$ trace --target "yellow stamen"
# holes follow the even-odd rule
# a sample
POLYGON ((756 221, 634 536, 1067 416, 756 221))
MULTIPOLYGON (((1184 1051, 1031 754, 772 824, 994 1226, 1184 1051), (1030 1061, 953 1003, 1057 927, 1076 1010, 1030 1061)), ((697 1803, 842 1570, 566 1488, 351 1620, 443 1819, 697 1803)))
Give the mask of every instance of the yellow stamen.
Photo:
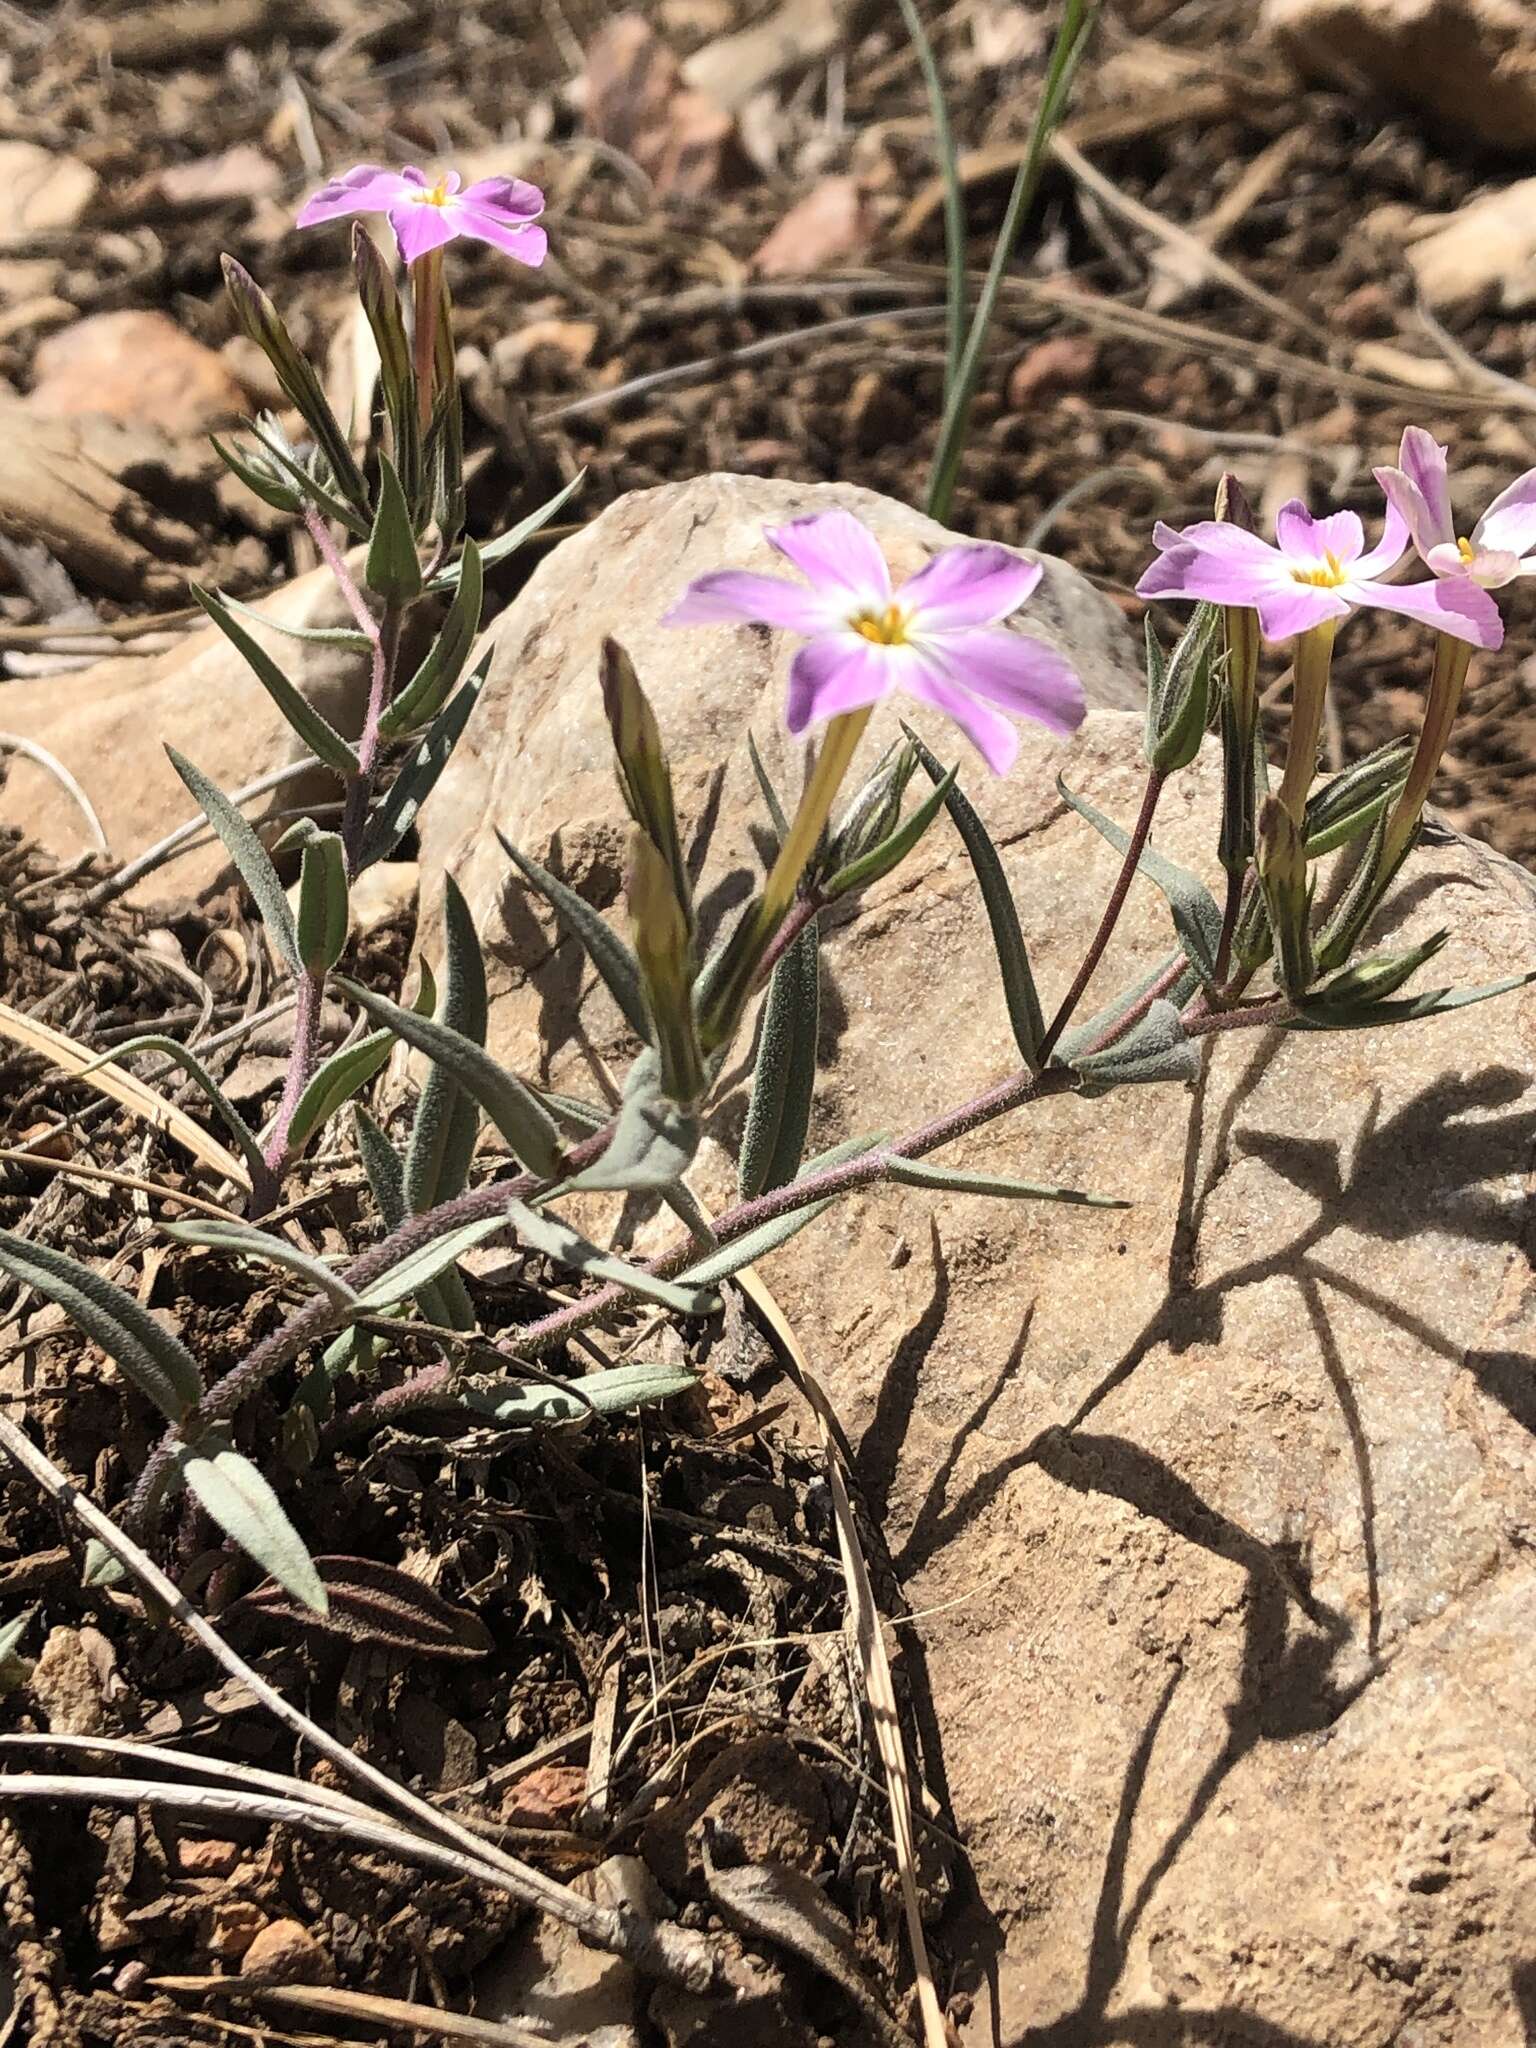
POLYGON ((1458 537, 1456 543, 1457 549, 1464 564, 1470 565, 1475 559, 1475 551, 1471 542, 1466 537, 1458 537))
POLYGON ((899 605, 893 602, 881 613, 867 611, 856 615, 849 620, 852 629, 873 644, 890 646, 906 644, 908 621, 906 615, 899 605))
POLYGON ((1325 564, 1313 569, 1292 569, 1292 577, 1297 583, 1320 588, 1334 588, 1346 581, 1346 573, 1335 554, 1330 550, 1325 550, 1325 564))
POLYGON ((431 190, 421 192, 415 195, 415 202, 440 208, 446 205, 450 195, 448 189, 448 179, 445 174, 431 190))

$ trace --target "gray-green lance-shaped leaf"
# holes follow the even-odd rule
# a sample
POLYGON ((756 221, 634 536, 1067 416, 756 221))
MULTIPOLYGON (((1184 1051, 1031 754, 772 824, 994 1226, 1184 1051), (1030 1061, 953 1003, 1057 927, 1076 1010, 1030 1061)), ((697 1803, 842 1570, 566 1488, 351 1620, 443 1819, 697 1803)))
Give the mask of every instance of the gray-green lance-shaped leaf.
MULTIPOLYGON (((260 444, 254 449, 229 442, 210 432, 208 439, 225 467, 262 502, 291 516, 299 515, 303 510, 304 496, 288 476, 285 469, 273 461, 269 450, 260 444)), ((119 1577, 123 1568, 117 1566, 119 1577)))
POLYGON ((650 1027, 637 959, 629 948, 598 912, 563 881, 529 856, 522 854, 498 828, 497 839, 528 885, 545 898, 569 933, 576 938, 631 1028, 643 1039, 649 1039, 650 1027))
POLYGON ((311 974, 325 974, 345 950, 350 924, 350 905, 343 843, 338 834, 313 828, 305 836, 301 858, 297 936, 300 957, 311 974))
POLYGON ((389 457, 380 453, 378 501, 366 555, 365 578, 368 587, 392 606, 401 607, 410 603, 422 592, 423 580, 409 506, 398 474, 389 457))
POLYGON ((1122 1199, 1021 1180, 970 1172, 894 1155, 886 1161, 884 1178, 901 1184, 947 1192, 975 1194, 1005 1199, 1049 1201, 1107 1209, 1126 1209, 1132 1204, 1122 1199))
POLYGON ((68 1256, 10 1233, 0 1231, 0 1270, 62 1309, 80 1329, 115 1361, 125 1377, 173 1423, 183 1420, 202 1395, 202 1379, 196 1362, 183 1344, 128 1293, 68 1256))
POLYGON ((415 507, 421 494, 421 452, 417 398, 410 345, 398 294, 390 266, 361 222, 353 222, 352 253, 359 298, 374 338, 380 365, 380 382, 390 427, 394 463, 408 501, 415 507))
POLYGON ((818 928, 814 918, 776 964, 763 1008, 752 1093, 739 1159, 738 1186, 744 1200, 791 1181, 799 1170, 810 1119, 816 1074, 820 975, 818 928))
POLYGON ((699 1121, 662 1092, 658 1056, 649 1048, 635 1060, 627 1080, 614 1134, 601 1158, 572 1179, 571 1187, 584 1190, 663 1190, 678 1181, 694 1157, 700 1138, 699 1121))
MULTIPOLYGON (((476 1101, 444 1065, 434 1060, 421 1089, 406 1156, 405 1193, 407 1211, 419 1214, 460 1193, 465 1185, 480 1127, 476 1101)), ((483 1050, 488 1020, 487 985, 479 939, 468 905, 452 876, 444 877, 444 916, 446 972, 441 1011, 441 1025, 483 1050)))
POLYGON ((200 1218, 162 1226, 165 1235, 181 1243, 265 1261, 304 1278, 339 1310, 350 1311, 358 1306, 359 1296, 328 1264, 277 1235, 248 1224, 200 1218))
POLYGON ((1326 1011, 1309 1010, 1285 1023, 1284 1028, 1292 1030, 1335 1030, 1368 1029, 1438 1016, 1510 993, 1536 981, 1536 968, 1527 972, 1465 989, 1439 988, 1401 999, 1330 1005, 1326 1011))
POLYGON ((1181 947, 1129 989, 1117 995, 1111 1002, 1063 1035, 1057 1049, 1059 1060, 1067 1066, 1075 1066, 1080 1052, 1093 1045, 1139 1005, 1152 989, 1159 988, 1176 1010, 1181 1009, 1193 996, 1200 985, 1199 977, 1181 947), (1183 970, 1170 985, 1164 986, 1165 978, 1177 965, 1183 970))
POLYGON ((1312 892, 1309 883, 1309 871, 1301 829, 1289 810, 1274 797, 1266 797, 1260 806, 1255 835, 1256 862, 1279 967, 1280 984, 1290 995, 1300 998, 1314 977, 1315 967, 1311 934, 1312 892))
MULTIPOLYGON (((1045 1027, 1018 915, 996 848, 978 814, 951 777, 945 799, 946 807, 966 850, 982 894, 1000 970, 1011 1026, 1020 1053, 1026 1065, 1035 1066, 1045 1027)), ((931 783, 941 784, 947 775, 925 743, 903 726, 931 783)))
POLYGON ((1201 602, 1167 662, 1163 662, 1150 615, 1146 621, 1148 694, 1144 748, 1152 770, 1167 775, 1188 766, 1200 749, 1209 714, 1215 665, 1220 651, 1222 610, 1218 605, 1201 602))
MULTIPOLYGON (((1222 914, 1211 893, 1196 876, 1148 846, 1140 857, 1137 869, 1151 879, 1167 899, 1181 944, 1207 986, 1214 983, 1222 914)), ((1128 851, 1129 836, 1091 803, 1072 792, 1058 774, 1057 787, 1063 799, 1121 853, 1128 851)))
POLYGON ((707 1087, 692 998, 694 976, 692 935, 685 906, 678 900, 669 867, 645 830, 637 826, 631 833, 626 892, 632 933, 651 1027, 648 1036, 655 1050, 662 1090, 672 1100, 689 1108, 701 1100, 707 1087))
POLYGON ((644 1271, 591 1243, 566 1222, 549 1211, 535 1212, 515 1199, 508 1204, 508 1214, 522 1242, 586 1278, 616 1284, 641 1299, 650 1300, 684 1315, 710 1314, 718 1305, 717 1297, 708 1289, 671 1281, 644 1271))
POLYGON ((769 817, 775 840, 774 853, 787 835, 788 823, 780 800, 763 762, 754 737, 749 728, 746 737, 750 763, 769 817))
POLYGON ((105 1065, 115 1064, 140 1052, 154 1052, 170 1059, 183 1069, 205 1096, 225 1125, 251 1170, 254 1182, 259 1186, 267 1175, 267 1166, 257 1138, 243 1117, 199 1059, 182 1043, 162 1034, 144 1033, 124 1041, 80 1070, 82 1079, 105 1065))
POLYGON ((286 622, 221 592, 217 601, 232 615, 296 641, 360 653, 367 652, 371 645, 369 638, 355 626, 303 626, 286 622))
POLYGON ((506 1212, 487 1217, 482 1217, 436 1238, 407 1255, 362 1290, 359 1304, 371 1311, 386 1311, 409 1297, 417 1297, 437 1283, 465 1252, 511 1226, 506 1212))
POLYGON ((1162 1082, 1188 1082, 1199 1077, 1199 1051, 1197 1043, 1186 1036, 1179 1013, 1167 999, 1153 1002, 1145 1017, 1123 1037, 1098 1053, 1078 1055, 1071 1063, 1087 1087, 1096 1092, 1116 1086, 1162 1082))
POLYGON ((305 748, 338 775, 349 778, 358 774, 358 761, 355 751, 305 697, 251 633, 239 623, 225 599, 195 583, 188 584, 193 598, 237 650, 305 748))
POLYGON ((674 894, 691 934, 692 926, 692 892, 679 836, 670 772, 655 715, 626 651, 610 636, 602 644, 600 676, 603 699, 615 749, 616 771, 621 793, 634 823, 646 834, 670 873, 674 894))
POLYGON ((369 508, 366 485, 344 433, 307 358, 298 350, 271 300, 237 261, 225 254, 222 263, 227 292, 243 331, 267 356, 288 399, 303 418, 326 455, 343 495, 356 515, 367 517, 369 508))
POLYGON ((479 1046, 436 1020, 424 1018, 345 978, 337 976, 335 984, 375 1021, 443 1067, 481 1106, 523 1165, 541 1177, 553 1177, 558 1169, 560 1153, 557 1127, 535 1095, 479 1046))
MULTIPOLYGON (((714 1285, 771 1253, 798 1233, 838 1199, 838 1193, 818 1196, 812 1183, 823 1171, 865 1155, 884 1145, 889 1134, 881 1131, 844 1141, 807 1161, 798 1181, 806 1187, 801 1205, 779 1214, 715 1247, 677 1276, 683 1282, 696 1285, 714 1285)), ((870 1181, 880 1178, 878 1167, 869 1174, 870 1181)))
POLYGON ((353 1112, 359 1151, 369 1185, 386 1231, 391 1232, 402 1222, 407 1212, 404 1188, 404 1160, 376 1119, 364 1108, 358 1105, 353 1112))
POLYGON ((870 885, 895 869, 924 835, 940 807, 946 803, 953 787, 957 769, 952 769, 899 826, 885 838, 828 880, 822 891, 829 902, 870 885))
POLYGON ((210 779, 168 744, 166 751, 179 776, 200 805, 254 899, 271 939, 284 960, 297 972, 303 971, 295 922, 278 874, 255 831, 226 795, 210 779))
POLYGON ((176 1467, 186 1486, 216 1523, 292 1596, 322 1615, 328 1610, 327 1594, 309 1553, 267 1480, 253 1463, 211 1431, 198 1441, 179 1447, 174 1454, 176 1467))
POLYGON ((491 654, 488 649, 465 683, 450 698, 427 729, 385 795, 371 813, 364 834, 359 866, 365 868, 390 857, 415 822, 418 812, 435 787, 466 727, 488 677, 491 654))
POLYGON ((301 1096, 290 1125, 288 1141, 289 1149, 296 1154, 321 1127, 372 1079, 389 1059, 393 1041, 388 1031, 377 1031, 335 1051, 319 1065, 301 1096))
MULTIPOLYGON (((510 557, 530 538, 551 521, 583 484, 586 472, 584 468, 556 494, 505 533, 482 545, 480 550, 482 566, 487 568, 510 557)), ((428 587, 435 593, 453 589, 463 572, 463 556, 435 575, 428 587)))
POLYGON ((462 572, 445 620, 413 676, 399 691, 381 719, 380 730, 387 738, 412 731, 433 719, 459 680, 479 628, 483 599, 483 571, 480 552, 473 539, 465 539, 462 572))
POLYGON ((636 1362, 595 1372, 574 1383, 580 1393, 547 1383, 529 1385, 511 1383, 465 1390, 460 1399, 474 1412, 502 1426, 523 1427, 578 1422, 586 1418, 624 1413, 693 1390, 699 1383, 697 1375, 686 1369, 662 1364, 636 1362))

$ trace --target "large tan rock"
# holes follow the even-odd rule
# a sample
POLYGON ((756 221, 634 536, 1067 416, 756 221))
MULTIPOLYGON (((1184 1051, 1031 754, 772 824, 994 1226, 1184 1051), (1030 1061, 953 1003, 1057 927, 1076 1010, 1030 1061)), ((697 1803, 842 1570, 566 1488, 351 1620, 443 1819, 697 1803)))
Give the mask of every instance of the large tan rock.
MULTIPOLYGON (((915 1610, 952 1804, 991 1916, 964 1953, 995 1947, 1004 2042, 1265 2042, 1272 2048, 1515 2048, 1533 1997, 1536 1563, 1536 1290, 1523 1244, 1535 1135, 1536 993, 1429 1022, 1367 1034, 1223 1038, 1202 1085, 1053 1100, 954 1147, 955 1163, 1121 1194, 1135 1205, 1121 1214, 874 1190, 845 1201, 765 1263, 764 1273, 838 1403, 915 1610)), ((654 622, 688 576, 732 561, 765 567, 756 525, 818 500, 784 485, 702 483, 623 502, 549 559, 502 622, 488 715, 427 816, 426 865, 454 867, 493 946, 495 1046, 527 1072, 593 1096, 630 1051, 612 1009, 507 878, 493 822, 608 908, 618 893, 622 841, 594 669, 602 631, 629 641, 674 755, 684 816, 706 822, 705 901, 740 902, 753 869, 748 724, 782 786, 793 778, 780 720, 786 645, 751 629, 662 634, 654 622)), ((827 937, 823 1057, 811 1144, 921 1120, 1003 1076, 1014 1060, 978 891, 952 834, 943 827, 827 937)), ((1022 910, 1046 1000, 1063 989, 1109 888, 1116 856, 1059 801, 1056 773, 1125 820, 1140 796, 1139 720, 1100 710, 1070 746, 1031 733, 1006 783, 966 769, 1022 910)), ((1397 939, 1455 927, 1430 979, 1468 984, 1536 961, 1536 908, 1528 880, 1479 848, 1450 841, 1416 855, 1380 924, 1397 939)), ((1120 623, 1082 582, 1059 570, 1030 623, 1076 636, 1096 694, 1122 689, 1120 623)), ((1220 763, 1207 756, 1172 785, 1157 831, 1167 853, 1212 877, 1220 763)), ((1143 972, 1167 943, 1155 898, 1138 886, 1095 997, 1143 972)), ((745 1097, 729 1076, 694 1178, 723 1207, 745 1097)), ((935 538, 914 516, 841 493, 874 516, 900 569, 935 538)), ((980 1962, 971 1981, 982 2001, 969 2038, 992 2040, 980 1962)))
POLYGON ((1508 152, 1529 151, 1536 143, 1536 13, 1527 0, 1264 0, 1261 19, 1306 73, 1346 84, 1363 84, 1425 111, 1452 134, 1508 152))
MULTIPOLYGON (((75 776, 101 818, 115 862, 124 862, 195 814, 195 805, 165 756, 168 741, 228 792, 257 780, 305 752, 232 645, 211 625, 164 654, 150 658, 114 657, 74 674, 8 683, 0 695, 0 730, 40 743, 75 776)), ((357 654, 258 630, 269 652, 340 731, 354 737, 361 724, 367 688, 366 663, 357 654)), ((76 805, 45 770, 22 757, 10 756, 0 794, 0 818, 66 860, 93 846, 76 805)), ((327 569, 297 578, 259 607, 288 626, 333 627, 351 623, 327 569)), ((182 856, 148 878, 136 894, 163 898, 168 888, 192 890, 212 881, 227 864, 215 843, 182 856)), ((247 808, 250 817, 336 790, 335 778, 323 772, 247 808)))

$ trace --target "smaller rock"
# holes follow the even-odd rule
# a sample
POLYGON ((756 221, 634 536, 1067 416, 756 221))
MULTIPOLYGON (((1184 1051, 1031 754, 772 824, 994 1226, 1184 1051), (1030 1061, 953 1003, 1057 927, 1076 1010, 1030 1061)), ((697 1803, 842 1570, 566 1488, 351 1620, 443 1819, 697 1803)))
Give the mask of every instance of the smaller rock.
POLYGON ((1261 20, 1304 73, 1350 87, 1364 80, 1370 88, 1424 110, 1462 141, 1469 137, 1500 150, 1523 152, 1536 147, 1536 11, 1527 0, 1265 0, 1261 20))
POLYGON ((73 418, 92 413, 160 429, 174 438, 200 435, 212 426, 238 418, 247 409, 244 391, 218 353, 193 339, 161 312, 129 310, 93 315, 50 337, 36 352, 36 381, 27 401, 32 411, 51 417, 73 418))
POLYGON ((1077 390, 1092 379, 1097 369, 1101 349, 1097 340, 1087 335, 1066 334, 1049 337, 1029 350, 1015 365, 1008 378, 1007 403, 1011 410, 1025 410, 1049 390, 1077 390))
POLYGON ((538 1829, 568 1828, 586 1795, 587 1774, 584 1768, 561 1765, 547 1765, 534 1770, 508 1787, 502 1801, 501 1818, 507 1826, 538 1829))
POLYGON ((791 1743, 777 1735, 761 1735, 734 1742, 713 1757, 684 1796, 661 1809, 646 1826, 640 1841, 641 1854, 661 1887, 674 1898, 701 1889, 704 1828, 710 1824, 728 1836, 744 1862, 780 1864, 813 1875, 823 1862, 829 1822, 821 1783, 791 1743))
POLYGON ((245 1950, 241 1963, 241 1974, 270 1982, 320 1984, 331 1983, 334 1978, 334 1968, 328 1952, 303 1924, 293 1919, 279 1919, 262 1928, 245 1950))
POLYGON ((763 277, 802 276, 832 265, 854 260, 866 251, 875 226, 867 195, 857 178, 846 175, 826 176, 782 217, 751 259, 751 267, 763 277))
POLYGON ((31 1691, 46 1715, 49 1731, 54 1734, 98 1735, 107 1725, 105 1692, 94 1662, 78 1630, 61 1626, 51 1629, 31 1674, 31 1691))
POLYGON ((1434 225, 1432 219, 1420 221, 1421 236, 1407 250, 1408 261, 1429 304, 1437 308, 1454 308, 1477 303, 1490 296, 1502 311, 1517 311, 1536 304, 1536 180, 1534 176, 1483 196, 1434 225))
POLYGON ((755 175, 742 147, 735 120, 705 92, 685 85, 676 59, 641 14, 626 11, 609 22, 590 46, 584 83, 585 127, 605 142, 629 156, 652 181, 659 194, 704 198, 750 180, 755 175))
POLYGON ((0 141, 0 239, 21 238, 34 234, 73 229, 81 223, 99 189, 96 173, 78 159, 23 140, 0 141))
POLYGON ((177 1869, 184 1877, 217 1878, 228 1876, 239 1863, 241 1852, 239 1844, 220 1838, 184 1838, 176 1844, 175 1858, 177 1869))
POLYGON ((351 885, 349 899, 353 939, 369 936, 390 923, 407 918, 414 912, 419 891, 420 869, 417 862, 376 862, 361 873, 351 885))
POLYGON ((268 1915, 251 1900, 232 1898, 216 1903, 208 1917, 207 1946, 213 1954, 227 1961, 236 1961, 245 1956, 256 1939, 268 1925, 268 1915))
POLYGON ((243 142, 217 154, 166 167, 155 178, 159 196, 168 205, 187 211, 234 201, 252 201, 281 191, 284 177, 276 164, 253 144, 243 142))

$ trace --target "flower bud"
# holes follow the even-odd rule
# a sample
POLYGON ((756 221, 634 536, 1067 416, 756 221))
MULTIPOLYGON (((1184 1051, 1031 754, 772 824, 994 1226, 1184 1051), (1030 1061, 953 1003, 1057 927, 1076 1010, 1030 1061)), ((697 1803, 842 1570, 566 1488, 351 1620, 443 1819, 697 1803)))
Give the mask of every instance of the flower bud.
POLYGON ((1314 974, 1309 924, 1310 896, 1305 846, 1298 825, 1288 809, 1277 798, 1266 797, 1259 814, 1255 841, 1258 870, 1274 940, 1282 985, 1292 997, 1303 994, 1314 974))

